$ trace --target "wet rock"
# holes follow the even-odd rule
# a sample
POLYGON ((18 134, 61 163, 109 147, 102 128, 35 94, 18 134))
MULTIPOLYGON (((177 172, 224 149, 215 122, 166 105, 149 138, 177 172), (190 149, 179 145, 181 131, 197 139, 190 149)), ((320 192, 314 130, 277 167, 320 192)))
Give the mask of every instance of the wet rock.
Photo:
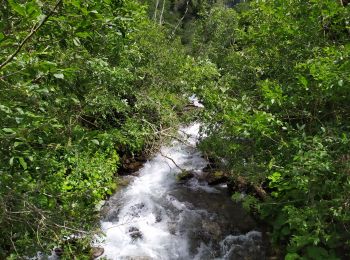
POLYGON ((176 179, 180 182, 185 182, 190 179, 194 177, 194 174, 191 172, 184 170, 176 176, 176 179))
POLYGON ((225 238, 221 243, 222 250, 224 254, 224 259, 238 259, 257 260, 261 260, 265 259, 265 253, 263 249, 262 233, 255 231, 251 231, 244 235, 239 235, 235 236, 231 235, 225 238))
POLYGON ((202 222, 202 227, 204 231, 210 235, 211 239, 218 240, 219 240, 222 235, 222 231, 220 226, 218 223, 211 221, 208 219, 203 219, 202 222))
POLYGON ((136 162, 132 162, 128 164, 123 165, 122 170, 123 168, 123 172, 128 173, 129 173, 129 174, 137 171, 143 166, 143 162, 135 161, 136 162))
POLYGON ((239 245, 233 245, 228 253, 226 254, 224 259, 235 259, 254 260, 262 260, 266 259, 264 255, 257 249, 253 247, 248 249, 243 246, 239 245))
POLYGON ((244 192, 244 193, 252 195, 262 200, 266 200, 267 193, 262 187, 249 182, 243 177, 242 176, 238 176, 233 179, 229 179, 231 180, 227 183, 228 192, 231 194, 235 192, 244 192))
POLYGON ((205 166, 202 170, 202 171, 208 173, 206 172, 211 172, 215 169, 215 165, 210 163, 209 161, 207 165, 208 166, 205 166))
POLYGON ((111 222, 117 222, 119 219, 118 214, 119 216, 120 209, 116 208, 117 209, 109 210, 105 216, 103 218, 104 221, 111 222))
MULTIPOLYGON (((210 242, 210 238, 208 234, 202 230, 197 230, 188 233, 189 242, 189 252, 193 255, 197 255, 198 251, 198 250, 201 246, 202 245, 208 245, 210 242)), ((198 259, 202 259, 204 257, 202 257, 198 259)))
POLYGON ((261 243, 262 239, 262 233, 260 232, 254 231, 249 232, 247 233, 247 237, 251 240, 257 243, 261 243))
POLYGON ((136 176, 139 174, 138 170, 143 167, 144 161, 145 163, 147 159, 145 156, 131 157, 124 155, 121 159, 121 167, 119 171, 119 175, 128 175, 132 174, 132 175, 136 176))
POLYGON ((60 257, 61 256, 62 256, 64 252, 62 248, 57 247, 53 249, 53 251, 56 255, 60 257))
POLYGON ((162 221, 162 216, 161 215, 157 215, 156 218, 156 223, 158 223, 162 221))
POLYGON ((105 221, 112 222, 116 222, 118 221, 118 217, 120 210, 121 207, 123 203, 123 199, 122 195, 123 189, 119 189, 114 195, 109 198, 103 206, 100 211, 100 215, 103 220, 105 221))
POLYGON ((246 259, 245 256, 245 248, 240 245, 233 245, 230 249, 228 253, 225 255, 225 259, 246 259))
POLYGON ((210 185, 215 185, 223 183, 226 183, 229 179, 229 178, 228 174, 222 171, 213 171, 215 172, 210 171, 203 175, 204 180, 210 185))
POLYGON ((130 215, 134 217, 140 217, 140 215, 142 211, 145 206, 145 204, 143 203, 137 203, 130 207, 130 215))
POLYGON ((129 229, 129 233, 130 237, 134 240, 141 239, 143 238, 143 234, 142 233, 138 228, 134 227, 130 227, 129 229))
POLYGON ((169 222, 168 225, 168 229, 170 234, 175 235, 176 233, 177 227, 177 223, 173 222, 169 222))
POLYGON ((251 188, 250 185, 243 177, 239 176, 235 178, 230 180, 227 184, 228 190, 228 192, 232 194, 232 193, 237 192, 243 192, 247 193, 251 188))
POLYGON ((93 259, 97 258, 103 254, 104 252, 104 248, 100 247, 92 247, 91 250, 91 256, 93 259))
POLYGON ((162 221, 163 219, 162 213, 163 215, 163 213, 161 208, 156 208, 153 210, 153 214, 155 215, 155 223, 158 223, 162 221))
POLYGON ((119 180, 119 185, 122 186, 126 186, 130 184, 130 182, 134 180, 135 178, 135 176, 131 175, 127 175, 129 176, 122 176, 119 180))

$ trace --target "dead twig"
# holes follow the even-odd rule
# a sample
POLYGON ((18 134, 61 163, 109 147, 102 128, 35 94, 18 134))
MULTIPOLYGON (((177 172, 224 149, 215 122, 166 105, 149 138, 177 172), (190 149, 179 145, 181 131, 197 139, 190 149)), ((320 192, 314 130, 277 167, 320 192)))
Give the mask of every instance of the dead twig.
POLYGON ((192 148, 196 148, 194 147, 196 146, 192 145, 184 140, 176 136, 168 134, 163 134, 161 135, 166 136, 176 140, 185 145, 192 148))
POLYGON ((89 234, 89 232, 82 230, 80 230, 73 228, 68 227, 64 225, 60 225, 56 223, 54 223, 53 226, 54 226, 68 230, 84 234, 89 234))
POLYGON ((172 162, 176 167, 182 171, 184 171, 184 169, 179 166, 172 158, 166 155, 164 155, 161 151, 159 152, 161 156, 165 158, 171 160, 169 161, 173 161, 172 162))

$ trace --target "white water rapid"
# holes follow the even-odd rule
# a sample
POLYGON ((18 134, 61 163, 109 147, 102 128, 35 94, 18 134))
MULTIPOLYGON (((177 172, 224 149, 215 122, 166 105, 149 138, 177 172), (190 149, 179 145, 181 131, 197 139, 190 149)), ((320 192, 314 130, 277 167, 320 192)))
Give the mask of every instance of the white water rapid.
POLYGON ((175 176, 181 172, 180 168, 190 172, 197 176, 201 176, 203 168, 207 166, 207 162, 195 147, 198 139, 200 124, 195 123, 189 126, 180 129, 179 133, 184 142, 173 141, 171 145, 162 148, 160 152, 152 159, 145 163, 138 176, 123 190, 111 198, 108 203, 108 212, 102 222, 102 229, 105 233, 104 241, 100 244, 104 249, 103 257, 115 260, 141 260, 158 259, 162 260, 175 259, 243 259, 244 255, 253 256, 248 259, 263 259, 261 247, 261 233, 256 231, 247 232, 255 227, 252 221, 242 210, 240 206, 233 203, 225 193, 225 187, 211 187, 199 178, 193 178, 185 183, 180 183, 175 176))

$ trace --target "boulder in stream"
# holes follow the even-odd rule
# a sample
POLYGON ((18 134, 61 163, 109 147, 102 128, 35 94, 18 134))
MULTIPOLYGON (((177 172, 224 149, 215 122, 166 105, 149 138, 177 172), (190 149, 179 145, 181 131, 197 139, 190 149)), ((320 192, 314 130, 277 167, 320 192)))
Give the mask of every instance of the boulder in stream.
POLYGON ((119 184, 120 186, 124 186, 124 187, 129 185, 131 181, 132 182, 135 178, 136 177, 132 175, 129 175, 125 176, 121 176, 121 178, 119 178, 119 184))
POLYGON ((144 164, 147 160, 146 156, 130 157, 124 155, 121 159, 121 167, 119 171, 119 175, 129 175, 138 176, 139 172, 138 170, 143 167, 144 164))
POLYGON ((238 259, 257 260, 261 260, 265 259, 265 255, 263 246, 262 235, 259 231, 251 231, 244 235, 236 235, 238 236, 231 235, 227 236, 221 243, 221 247, 224 254, 224 259, 238 259))
POLYGON ((142 233, 138 228, 134 227, 130 227, 129 229, 129 233, 130 237, 134 240, 141 239, 143 238, 143 234, 142 233))
POLYGON ((143 209, 145 208, 145 203, 141 203, 143 202, 132 205, 129 209, 130 215, 135 218, 140 217, 141 214, 143 209))
POLYGON ((194 177, 194 174, 193 173, 189 171, 184 170, 182 171, 178 174, 177 173, 176 179, 180 182, 185 182, 190 179, 194 177))
POLYGON ((102 247, 92 247, 91 250, 91 255, 92 259, 93 259, 100 257, 104 252, 104 248, 102 247))
POLYGON ((217 170, 215 171, 210 171, 203 174, 203 179, 210 185, 217 185, 222 183, 226 183, 229 179, 229 175, 225 172, 217 170))
POLYGON ((209 219, 203 219, 202 222, 202 230, 206 232, 209 235, 211 239, 216 241, 220 239, 222 235, 223 231, 221 229, 220 225, 216 222, 209 219))

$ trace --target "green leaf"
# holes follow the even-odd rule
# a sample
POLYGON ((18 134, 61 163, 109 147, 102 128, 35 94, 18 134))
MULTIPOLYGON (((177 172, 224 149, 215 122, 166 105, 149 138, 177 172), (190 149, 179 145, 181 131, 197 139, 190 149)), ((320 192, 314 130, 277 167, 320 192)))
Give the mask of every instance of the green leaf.
POLYGON ((12 167, 13 166, 14 158, 15 157, 11 157, 9 161, 9 163, 12 167))
POLYGON ((311 259, 316 259, 314 260, 321 259, 328 259, 328 252, 324 248, 315 246, 310 246, 306 248, 307 254, 311 259))
POLYGON ((10 128, 4 128, 2 130, 6 133, 13 134, 17 133, 12 129, 10 128))
POLYGON ((8 0, 8 2, 13 10, 19 14, 19 15, 24 16, 26 15, 26 10, 24 6, 20 4, 17 3, 16 4, 14 0, 8 0))
POLYGON ((78 46, 77 47, 81 45, 79 38, 75 37, 74 39, 73 37, 73 41, 74 45, 78 46))
POLYGON ((84 39, 89 37, 92 35, 88 32, 79 32, 75 34, 81 38, 85 38, 84 39))
POLYGON ((274 172, 273 174, 268 177, 268 178, 271 182, 275 182, 279 181, 281 177, 281 173, 277 172, 274 172))
POLYGON ((8 114, 12 113, 11 112, 11 109, 8 107, 0 104, 0 110, 8 114))
POLYGON ((295 253, 289 253, 285 256, 285 260, 294 260, 301 259, 299 255, 295 253))
POLYGON ((299 78, 299 82, 306 88, 308 85, 308 81, 304 76, 300 76, 299 78))
POLYGON ((58 79, 64 79, 64 74, 60 73, 56 73, 58 74, 54 74, 53 76, 58 79))
POLYGON ((24 159, 23 157, 19 157, 19 161, 23 169, 26 170, 27 168, 27 164, 24 159))
POLYGON ((14 142, 13 148, 14 147, 16 147, 24 143, 22 142, 14 142))
POLYGON ((80 103, 80 102, 77 98, 71 97, 71 100, 75 103, 73 104, 77 104, 76 105, 80 103))
POLYGON ((34 2, 30 2, 26 4, 26 12, 29 16, 30 18, 34 19, 38 17, 38 16, 42 14, 41 13, 39 6, 34 2))
POLYGON ((93 139, 90 141, 97 145, 99 145, 100 144, 98 140, 97 139, 93 139))
POLYGON ((4 40, 4 36, 5 37, 3 33, 0 32, 0 42, 3 38, 4 40))

